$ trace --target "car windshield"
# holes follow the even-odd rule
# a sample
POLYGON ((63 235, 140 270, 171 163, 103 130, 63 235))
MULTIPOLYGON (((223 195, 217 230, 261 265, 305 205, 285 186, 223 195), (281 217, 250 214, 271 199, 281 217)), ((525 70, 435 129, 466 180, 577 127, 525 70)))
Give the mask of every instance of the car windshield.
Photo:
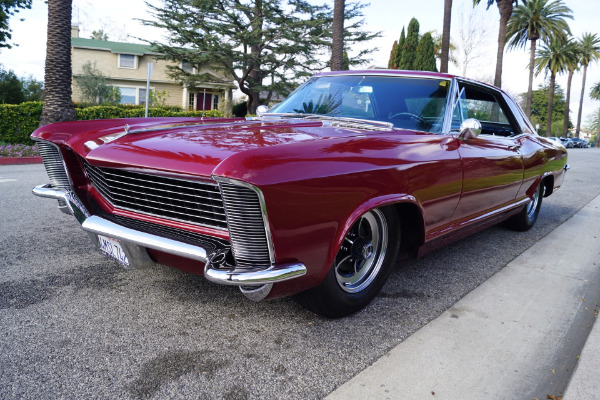
POLYGON ((392 124, 395 128, 416 130, 437 133, 441 132, 443 120, 450 84, 449 80, 433 78, 390 76, 348 75, 342 76, 331 76, 313 77, 272 110, 271 113, 309 114, 387 122, 392 124))

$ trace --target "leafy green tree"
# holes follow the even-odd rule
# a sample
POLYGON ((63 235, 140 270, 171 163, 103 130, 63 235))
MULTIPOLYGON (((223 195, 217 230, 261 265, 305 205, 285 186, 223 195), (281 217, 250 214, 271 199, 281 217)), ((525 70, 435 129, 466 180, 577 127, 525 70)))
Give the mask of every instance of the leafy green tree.
POLYGON ((74 120, 76 116, 71 97, 72 93, 71 84, 71 24, 72 0, 48 0, 48 16, 47 39, 44 82, 45 90, 45 99, 40 120, 40 126, 50 123, 74 120))
POLYGON ((22 79, 23 93, 25 102, 36 101, 43 101, 44 97, 44 86, 42 81, 39 81, 30 76, 30 78, 22 79))
POLYGON ((416 57, 415 62, 413 66, 415 70, 428 71, 437 71, 435 54, 434 49, 434 42, 430 32, 426 32, 421 38, 418 45, 416 53, 416 57))
MULTIPOLYGON (((287 94, 297 85, 299 79, 328 67, 321 56, 331 48, 333 18, 330 6, 314 6, 303 0, 164 0, 160 6, 149 5, 155 19, 144 23, 167 30, 169 37, 169 44, 152 42, 162 59, 184 62, 200 71, 203 65, 222 71, 223 79, 209 77, 217 83, 228 81, 230 76, 235 79, 240 89, 248 98, 248 112, 253 115, 261 101, 268 103, 274 93, 287 94), (259 97, 261 92, 267 93, 265 100, 259 97)), ((344 29, 345 49, 352 49, 354 44, 369 40, 381 34, 363 31, 362 9, 364 5, 356 3, 345 4, 344 18, 349 22, 344 29)), ((199 75, 188 68, 172 67, 169 72, 172 77, 181 80, 191 87, 210 78, 205 75, 199 75)), ((367 61, 366 57, 375 49, 371 48, 359 52, 350 58, 350 65, 357 65, 367 61)))
MULTIPOLYGON (((592 88, 590 92, 590 97, 593 99, 600 101, 600 82, 597 82, 592 88)), ((596 139, 596 146, 600 148, 600 109, 599 107, 597 117, 595 122, 595 126, 597 131, 595 139, 596 139)))
POLYGON ((573 19, 572 12, 561 0, 524 0, 523 4, 517 5, 514 9, 507 26, 507 37, 509 48, 524 48, 528 42, 531 42, 530 49, 529 76, 529 83, 525 111, 527 116, 531 117, 531 100, 535 65, 536 43, 539 39, 545 42, 549 41, 551 37, 556 36, 570 34, 570 30, 566 19, 573 19))
MULTIPOLYGON (((544 83, 539 85, 538 89, 532 91, 532 109, 531 122, 535 125, 541 126, 538 133, 542 133, 546 130, 542 127, 547 126, 548 106, 549 102, 550 84, 547 79, 544 83)), ((554 133, 558 130, 562 129, 562 123, 565 113, 565 106, 566 106, 564 90, 559 85, 555 85, 552 107, 551 131, 554 133)), ((526 100, 526 92, 521 95, 523 104, 526 100)))
POLYGON ((121 98, 120 92, 118 88, 109 85, 107 78, 95 67, 95 63, 87 62, 82 67, 81 73, 75 76, 75 85, 78 89, 83 103, 91 105, 115 105, 119 103, 121 98))
POLYGON ((104 31, 103 29, 98 29, 100 30, 96 30, 92 31, 91 38, 92 39, 103 41, 108 41, 108 36, 104 31))
MULTIPOLYGON (((504 50, 506 41, 507 27, 508 23, 513 11, 513 3, 517 3, 517 0, 487 0, 487 7, 488 11, 492 4, 496 3, 500 14, 500 18, 498 40, 498 45, 496 61, 496 67, 494 81, 494 85, 501 88, 502 67, 504 50)), ((474 6, 478 5, 482 0, 473 0, 474 6)))
POLYGON ((0 0, 0 48, 11 48, 12 46, 7 42, 12 39, 12 32, 9 25, 9 21, 11 17, 18 13, 20 9, 31 9, 32 0, 0 0))
POLYGON ((412 18, 408 26, 406 37, 404 44, 401 50, 401 58, 397 68, 404 70, 414 70, 415 68, 416 51, 419 43, 419 28, 420 26, 418 20, 414 18, 412 18))
POLYGON ((585 92, 585 85, 588 65, 594 62, 600 58, 600 39, 596 34, 584 33, 580 41, 581 49, 580 62, 581 66, 583 66, 583 70, 582 87, 580 99, 576 130, 576 136, 579 136, 581 121, 583 103, 585 92))
POLYGON ((23 86, 21 81, 15 74, 12 70, 7 71, 1 68, 0 69, 0 104, 19 104, 25 101, 25 97, 23 93, 23 86))
POLYGON ((570 64, 574 62, 572 53, 566 50, 564 41, 559 37, 555 37, 546 45, 541 47, 535 60, 537 74, 544 72, 550 74, 550 87, 548 101, 546 136, 550 136, 551 130, 551 125, 553 106, 553 99, 555 87, 555 81, 557 74, 567 71, 570 64))

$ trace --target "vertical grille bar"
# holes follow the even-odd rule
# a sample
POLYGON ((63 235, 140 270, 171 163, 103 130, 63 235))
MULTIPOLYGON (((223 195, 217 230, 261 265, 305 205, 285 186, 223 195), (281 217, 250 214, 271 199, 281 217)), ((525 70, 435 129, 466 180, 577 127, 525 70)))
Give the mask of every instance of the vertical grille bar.
POLYGON ((274 257, 270 234, 263 203, 258 189, 244 183, 217 177, 224 202, 233 254, 237 265, 249 267, 259 265, 268 266, 274 263, 274 257))
POLYGON ((69 190, 71 186, 71 183, 67 173, 65 165, 59 149, 55 144, 46 141, 36 140, 44 165, 53 188, 65 190, 69 190))

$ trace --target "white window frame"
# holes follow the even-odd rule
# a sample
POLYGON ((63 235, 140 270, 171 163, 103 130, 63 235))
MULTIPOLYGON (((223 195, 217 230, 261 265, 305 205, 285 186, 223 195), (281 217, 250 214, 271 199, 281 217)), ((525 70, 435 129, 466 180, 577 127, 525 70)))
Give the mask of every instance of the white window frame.
MULTIPOLYGON (((135 89, 135 103, 119 103, 122 104, 131 104, 138 105, 145 104, 141 102, 140 94, 140 90, 146 90, 146 86, 140 86, 120 85, 114 85, 114 87, 119 88, 131 88, 135 89)), ((150 91, 156 90, 155 89, 155 88, 151 86, 150 91)), ((145 101, 145 96, 143 100, 145 101)))
POLYGON ((117 67, 121 69, 138 69, 138 56, 133 54, 121 53, 119 53, 117 59, 117 67), (133 56, 134 62, 134 63, 133 67, 129 66, 123 66, 121 62, 121 56, 133 56))

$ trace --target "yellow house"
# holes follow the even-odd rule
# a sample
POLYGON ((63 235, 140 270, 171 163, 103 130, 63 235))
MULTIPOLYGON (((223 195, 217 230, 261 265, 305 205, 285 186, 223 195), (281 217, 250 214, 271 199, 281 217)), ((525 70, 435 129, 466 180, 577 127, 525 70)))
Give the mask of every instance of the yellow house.
MULTIPOLYGON (((119 88, 121 95, 121 104, 145 104, 148 63, 153 63, 153 69, 150 81, 151 90, 167 93, 165 105, 172 106, 180 106, 185 110, 209 110, 221 107, 231 108, 231 101, 232 91, 235 87, 233 79, 224 77, 223 72, 204 68, 195 72, 206 79, 206 82, 200 82, 194 87, 189 87, 180 81, 176 81, 167 74, 166 65, 178 65, 174 62, 156 59, 157 54, 147 45, 79 38, 79 27, 73 26, 71 40, 73 77, 81 76, 83 66, 90 61, 107 79, 109 84, 119 88)), ((81 99, 78 87, 74 85, 75 79, 72 79, 73 101, 78 103, 81 99)), ((187 70, 190 66, 183 63, 178 66, 187 70)))

